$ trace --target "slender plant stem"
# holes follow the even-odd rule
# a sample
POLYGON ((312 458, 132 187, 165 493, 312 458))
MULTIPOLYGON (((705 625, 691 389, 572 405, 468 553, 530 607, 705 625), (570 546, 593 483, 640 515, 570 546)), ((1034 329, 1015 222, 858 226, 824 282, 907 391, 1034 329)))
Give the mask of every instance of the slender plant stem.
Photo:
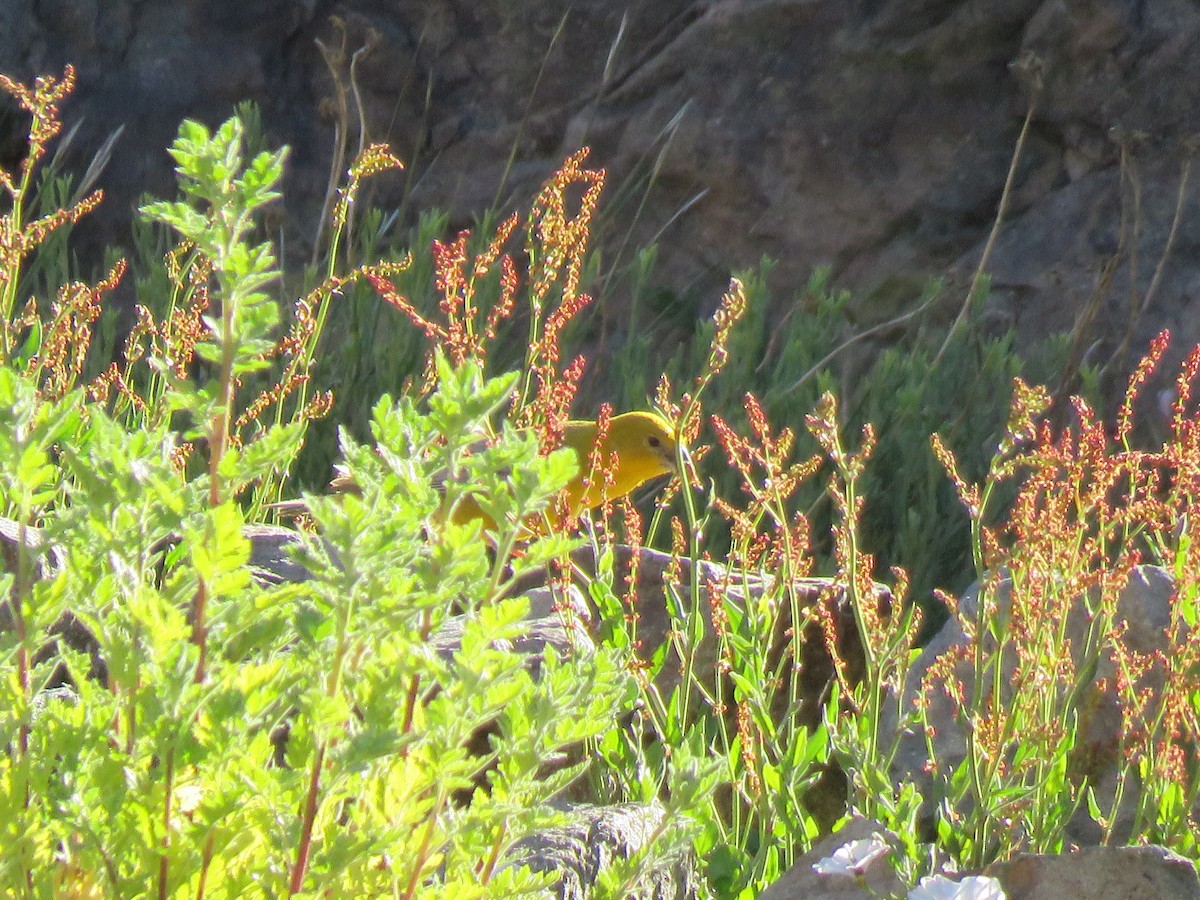
POLYGON ((164 800, 162 820, 163 835, 161 840, 162 850, 160 857, 158 885, 158 900, 164 900, 168 897, 169 863, 168 853, 171 833, 172 799, 174 787, 175 749, 173 745, 167 751, 164 769, 164 800))
POLYGON ((935 368, 943 357, 956 333, 966 320, 971 307, 976 299, 985 271, 1007 212, 1021 155, 1037 106, 1039 92, 1035 92, 1031 98, 1013 153, 993 224, 963 304, 942 345, 931 364, 930 369, 935 368))
POLYGON ((300 841, 289 885, 289 896, 293 896, 302 890, 311 852, 312 839, 320 791, 320 775, 324 763, 325 747, 322 743, 316 749, 310 775, 309 784, 302 812, 300 841))

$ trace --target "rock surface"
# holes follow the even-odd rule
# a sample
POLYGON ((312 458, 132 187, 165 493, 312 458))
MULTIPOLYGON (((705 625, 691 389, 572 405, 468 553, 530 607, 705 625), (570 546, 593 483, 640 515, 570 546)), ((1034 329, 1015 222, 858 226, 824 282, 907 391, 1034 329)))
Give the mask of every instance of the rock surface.
POLYGON ((1076 897, 1098 900, 1124 900, 1131 897, 1140 900, 1197 900, 1200 896, 1200 882, 1192 862, 1160 846, 1095 847, 1056 856, 1022 855, 1010 861, 989 866, 984 872, 1000 881, 1009 900, 1054 900, 1076 897))
MULTIPOLYGON (((530 611, 523 625, 521 634, 512 639, 498 642, 494 648, 516 653, 523 658, 527 670, 536 678, 540 672, 543 661, 548 653, 553 653, 561 660, 576 654, 589 657, 595 653, 595 644, 584 623, 576 613, 561 613, 556 610, 551 592, 542 587, 526 593, 530 603, 530 611)), ((444 623, 430 638, 430 645, 441 656, 449 658, 460 650, 467 617, 456 616, 444 623)), ((570 601, 577 610, 584 602, 577 589, 572 587, 570 601)))
MULTIPOLYGON (((558 900, 584 900, 589 897, 600 873, 615 861, 629 859, 652 840, 665 815, 664 810, 656 804, 627 804, 603 807, 575 805, 563 808, 571 818, 571 823, 519 841, 507 854, 506 863, 512 865, 527 865, 534 871, 554 874, 558 879, 550 893, 558 900)), ((637 887, 636 897, 646 900, 685 900, 697 895, 696 860, 689 856, 678 860, 667 860, 652 869, 637 887)))
MULTIPOLYGON (((1093 900, 1194 900, 1200 897, 1200 884, 1194 863, 1159 846, 1094 847, 1058 855, 1023 854, 1007 862, 991 864, 982 874, 999 882, 1007 900, 1064 900, 1068 898, 1089 898, 1093 900)), ((876 840, 879 844, 897 846, 896 836, 887 834, 878 823, 856 817, 835 833, 821 840, 761 895, 761 900, 864 900, 871 897, 902 896, 906 893, 885 853, 874 857, 855 871, 821 874, 813 867, 852 842, 876 840)), ((949 892, 920 894, 924 897, 950 896, 949 892)), ((943 878, 956 882, 965 876, 950 875, 943 878)), ((978 895, 964 892, 963 897, 978 895)))
POLYGON ((864 900, 869 898, 895 896, 903 893, 903 886, 886 854, 876 857, 856 873, 836 874, 821 874, 812 867, 852 842, 873 840, 877 836, 885 842, 894 846, 894 837, 887 837, 885 831, 878 822, 855 817, 835 833, 822 838, 787 871, 760 895, 760 900, 864 900))
POLYGON ((296 561, 293 556, 301 547, 301 542, 296 530, 275 526, 252 525, 243 527, 243 533, 250 542, 251 550, 249 566, 257 581, 264 584, 301 583, 312 579, 311 573, 296 561))
MULTIPOLYGON (((388 140, 409 163, 411 175, 380 180, 375 201, 394 205, 410 189, 409 211, 440 206, 460 225, 499 197, 523 200, 568 152, 586 142, 610 173, 608 238, 613 251, 630 231, 634 247, 662 233, 659 279, 682 307, 680 321, 715 303, 730 270, 755 264, 764 254, 781 260, 774 274, 780 303, 788 303, 816 265, 832 265, 837 282, 862 292, 861 317, 872 322, 912 306, 930 274, 952 273, 944 313, 952 316, 990 230, 1022 120, 1036 96, 1028 141, 1015 173, 1010 209, 991 259, 994 318, 1036 336, 1071 324, 1094 302, 1100 354, 1122 339, 1133 307, 1142 305, 1171 232, 1182 167, 1200 130, 1200 7, 1189 0, 877 0, 842 4, 797 0, 629 0, 625 3, 509 0, 264 0, 181 0, 166 5, 114 0, 10 0, 0 7, 0 70, 23 79, 76 63, 80 86, 66 114, 81 125, 67 160, 80 171, 108 133, 127 126, 102 184, 111 194, 90 241, 128 243, 128 215, 139 192, 173 192, 167 145, 185 115, 216 123, 244 98, 259 102, 271 138, 294 146, 287 184, 289 239, 311 240, 328 183, 338 93, 317 41, 324 43, 347 88, 352 57, 361 111, 347 92, 349 140, 388 140)), ((1143 317, 1134 316, 1134 350, 1162 326, 1172 326, 1183 349, 1199 340, 1200 200, 1190 183, 1184 190, 1174 245, 1143 317)), ((21 118, 0 108, 0 162, 11 164, 20 152, 21 118)))
MULTIPOLYGON (((764 594, 767 586, 753 577, 742 581, 731 576, 726 567, 712 562, 702 562, 699 577, 701 597, 690 597, 691 561, 679 560, 674 571, 671 555, 651 549, 618 545, 613 548, 614 582, 618 593, 627 586, 636 562, 637 581, 632 590, 639 658, 647 662, 664 643, 669 646, 665 662, 654 683, 665 699, 680 682, 684 665, 670 639, 670 632, 679 625, 672 616, 672 590, 685 611, 698 603, 704 632, 692 658, 693 674, 710 689, 717 671, 719 650, 713 629, 709 599, 714 585, 746 605, 764 594)), ((834 667, 814 619, 806 623, 801 635, 799 695, 809 700, 798 713, 803 725, 814 728, 821 723, 821 708, 818 698, 823 698, 834 667)), ((840 597, 834 603, 839 634, 843 636, 839 649, 849 661, 851 672, 857 674, 862 662, 852 611, 840 597)), ((807 613, 831 587, 830 579, 813 577, 796 580, 800 611, 807 613)), ((597 571, 592 550, 586 547, 575 553, 574 561, 584 573, 597 571)), ((782 621, 778 631, 781 637, 792 627, 790 609, 772 610, 782 621)), ((778 644, 772 650, 779 653, 783 647, 778 644)))
MULTIPOLYGON (((17 574, 21 565, 30 565, 32 577, 38 579, 50 577, 64 565, 65 560, 62 548, 47 545, 40 529, 28 525, 23 531, 16 521, 0 517, 0 572, 17 574), (25 547, 26 559, 22 564, 21 547, 25 547)), ((100 652, 100 647, 94 636, 70 610, 62 614, 50 630, 56 641, 61 641, 72 649, 87 654, 90 658, 90 675, 98 680, 106 677, 107 665, 100 652)), ((0 603, 0 631, 14 630, 13 606, 8 598, 0 603)), ((47 686, 53 690, 69 680, 65 666, 59 666, 47 686)), ((36 659, 41 662, 58 652, 52 643, 40 649, 36 659)))
MULTIPOLYGON (((670 555, 651 549, 618 545, 613 548, 613 585, 619 595, 627 590, 633 569, 637 572, 629 614, 636 623, 636 654, 647 666, 662 646, 667 648, 661 669, 653 676, 653 683, 665 703, 680 683, 685 667, 670 636, 673 629, 689 627, 677 620, 671 611, 677 602, 684 611, 698 609, 701 638, 693 649, 689 673, 711 693, 722 668, 710 610, 713 585, 749 608, 763 595, 766 586, 753 578, 730 578, 727 568, 712 562, 702 562, 699 574, 700 596, 695 599, 690 592, 691 575, 690 560, 680 560, 675 569, 670 555)), ((788 713, 789 689, 779 686, 774 692, 771 714, 778 722, 790 714, 802 726, 814 730, 822 724, 824 706, 834 673, 832 660, 814 616, 800 628, 799 648, 791 648, 791 612, 786 608, 771 611, 778 616, 775 632, 779 637, 768 653, 773 661, 794 650, 798 665, 784 668, 795 672, 797 707, 788 713)), ((805 796, 806 807, 822 828, 831 828, 845 813, 846 783, 841 767, 831 761, 805 796)), ((863 663, 853 613, 840 594, 831 601, 838 636, 838 651, 847 662, 850 678, 860 677, 863 663)), ((802 616, 808 615, 831 586, 829 578, 797 578, 797 602, 802 616)), ((579 572, 592 573, 598 571, 592 549, 586 546, 574 554, 573 561, 579 572)), ((544 580, 544 575, 526 580, 518 589, 527 594, 544 580)), ((733 684, 725 673, 722 696, 733 697, 733 684)), ((725 713, 732 728, 736 709, 731 705, 725 713)), ((886 600, 891 600, 884 587, 877 585, 886 600)), ((600 611, 591 609, 595 621, 600 611)))

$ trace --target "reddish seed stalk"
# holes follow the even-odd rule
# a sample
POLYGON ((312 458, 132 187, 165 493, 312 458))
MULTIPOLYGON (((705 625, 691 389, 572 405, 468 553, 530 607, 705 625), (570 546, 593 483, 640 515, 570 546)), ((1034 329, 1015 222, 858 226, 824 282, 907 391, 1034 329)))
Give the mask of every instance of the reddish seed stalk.
MULTIPOLYGON (((28 651, 24 645, 25 637, 25 627, 22 619, 18 613, 15 617, 17 624, 18 638, 22 644, 18 651, 18 672, 22 695, 28 700, 30 693, 29 688, 30 680, 28 651)), ((19 730, 19 747, 23 757, 28 751, 28 726, 23 722, 19 730)), ((28 798, 26 798, 26 806, 28 806, 28 798)))
MULTIPOLYGON (((420 681, 420 675, 414 675, 411 680, 405 703, 405 710, 402 721, 401 733, 406 735, 411 728, 415 714, 415 708, 419 697, 420 681)), ((423 615, 419 634, 422 641, 427 640, 432 631, 432 613, 428 611, 423 615)))
MULTIPOLYGON (((29 589, 27 524, 23 513, 18 530, 18 566, 13 592, 9 597, 20 646, 18 650, 18 674, 22 695, 27 703, 32 701, 29 651, 27 645, 27 626, 21 609, 23 600, 29 589)), ((28 762, 29 739, 29 726, 27 718, 23 715, 18 738, 19 753, 24 764, 28 762)), ((31 803, 31 791, 29 780, 26 779, 23 801, 23 808, 29 810, 31 803)), ((31 879, 31 873, 27 872, 27 878, 31 879)))
POLYGON ((198 656, 194 679, 195 683, 199 684, 205 680, 206 672, 207 649, 205 619, 207 595, 206 586, 202 579, 197 589, 193 604, 193 620, 192 639, 198 648, 198 656))
POLYGON ((323 764, 325 749, 323 745, 317 749, 313 763, 308 791, 302 816, 302 828, 300 842, 289 886, 289 896, 293 896, 302 890, 311 850, 312 836, 317 809, 320 784, 320 774, 323 764))
MULTIPOLYGON (((125 745, 126 753, 132 755, 134 750, 136 727, 136 699, 138 690, 140 686, 140 676, 132 689, 127 693, 125 706, 126 716, 126 741, 125 745)), ((118 731, 118 720, 121 713, 117 712, 114 716, 114 731, 118 731)), ((110 677, 110 690, 115 691, 115 681, 110 677)))
MULTIPOLYGON (((405 708, 401 728, 401 734, 407 734, 411 728, 415 712, 415 708, 418 695, 420 679, 418 675, 413 675, 411 679, 405 702, 405 708)), ((402 750, 402 754, 406 754, 408 750, 402 750)))
POLYGON ((214 852, 214 835, 210 833, 205 843, 202 859, 202 862, 197 889, 196 900, 203 900, 206 889, 206 883, 214 852))
POLYGON ((160 856, 158 887, 158 900, 166 900, 168 893, 169 859, 167 853, 169 849, 174 767, 174 749, 168 750, 165 766, 163 822, 162 852, 160 856))
POLYGON ((507 833, 507 828, 501 825, 494 840, 484 867, 480 875, 480 883, 485 885, 489 882, 491 878, 503 847, 504 839, 507 833))
POLYGON ((421 845, 413 862, 410 878, 403 895, 406 899, 414 897, 427 860, 435 826, 442 806, 442 797, 440 793, 426 821, 426 826, 421 845))
MULTIPOLYGON (((219 467, 228 444, 230 415, 234 407, 236 386, 232 373, 235 347, 232 339, 233 317, 233 304, 227 301, 223 304, 224 330, 224 343, 221 369, 223 405, 211 425, 210 432, 209 487, 209 506, 214 509, 221 504, 221 482, 219 476, 219 467)), ((207 644, 206 614, 207 592, 205 584, 201 581, 194 600, 192 638, 198 649, 198 658, 194 681, 202 684, 206 676, 207 644)))

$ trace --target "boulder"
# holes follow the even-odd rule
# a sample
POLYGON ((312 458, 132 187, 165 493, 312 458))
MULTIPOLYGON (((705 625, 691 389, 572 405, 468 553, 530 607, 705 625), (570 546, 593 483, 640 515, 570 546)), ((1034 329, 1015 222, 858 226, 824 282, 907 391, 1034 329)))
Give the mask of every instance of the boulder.
POLYGON ((895 896, 903 892, 904 886, 897 876, 890 855, 897 839, 876 822, 855 816, 834 833, 823 837, 786 872, 760 894, 760 900, 866 900, 870 898, 895 896), (855 844, 863 846, 872 844, 871 852, 862 857, 859 865, 845 866, 839 871, 834 871, 835 867, 821 865, 822 861, 835 860, 839 851, 856 850, 855 844))
POLYGON ((990 865, 984 872, 1000 881, 1009 900, 1058 900, 1062 898, 1085 897, 1091 900, 1200 900, 1200 882, 1193 862, 1159 846, 1113 847, 1088 848, 1059 855, 1021 855, 1011 860, 990 865))
MULTIPOLYGON (((505 864, 515 866, 525 865, 537 872, 551 873, 557 878, 550 894, 558 900, 584 900, 590 896, 601 872, 614 862, 629 859, 652 843, 663 824, 666 812, 658 803, 609 806, 563 805, 562 810, 568 817, 568 824, 546 830, 517 842, 506 855, 505 864)), ((696 896, 699 886, 696 860, 690 853, 680 857, 660 859, 656 865, 650 865, 632 895, 642 900, 685 900, 696 896)))

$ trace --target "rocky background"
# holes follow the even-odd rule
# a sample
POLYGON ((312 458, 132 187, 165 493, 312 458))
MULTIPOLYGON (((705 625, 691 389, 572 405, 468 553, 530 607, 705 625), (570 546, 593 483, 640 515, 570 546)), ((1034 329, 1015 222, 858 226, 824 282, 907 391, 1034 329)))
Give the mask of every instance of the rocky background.
MULTIPOLYGON (((129 214, 140 191, 174 192, 166 148, 183 116, 219 123, 244 98, 259 102, 270 138, 294 147, 286 187, 290 241, 311 241, 329 178, 338 103, 326 56, 337 57, 345 85, 354 52, 361 119, 350 96, 351 147, 363 123, 367 139, 387 141, 410 163, 410 173, 385 184, 375 202, 448 209, 458 225, 499 198, 523 205, 536 185, 569 151, 586 142, 609 173, 610 242, 661 240, 659 280, 670 290, 712 307, 729 272, 774 256, 776 296, 787 302, 818 265, 830 264, 837 284, 855 289, 863 322, 879 321, 913 306, 929 276, 949 274, 943 313, 954 315, 989 234, 1023 120, 1036 103, 1005 221, 990 261, 993 317, 1032 336, 1071 326, 1091 309, 1098 355, 1120 344, 1135 310, 1134 349, 1165 325, 1176 333, 1176 353, 1200 340, 1195 295, 1200 284, 1200 173, 1179 191, 1200 124, 1200 5, 1190 0, 416 0, 3 0, 0 4, 0 70, 24 80, 74 62, 80 82, 66 119, 83 122, 70 153, 79 170, 116 126, 126 126, 102 182, 110 196, 91 241, 127 242, 129 214), (643 209, 638 187, 652 168, 657 173, 643 209)), ((18 159, 23 121, 0 107, 0 163, 18 159)))

